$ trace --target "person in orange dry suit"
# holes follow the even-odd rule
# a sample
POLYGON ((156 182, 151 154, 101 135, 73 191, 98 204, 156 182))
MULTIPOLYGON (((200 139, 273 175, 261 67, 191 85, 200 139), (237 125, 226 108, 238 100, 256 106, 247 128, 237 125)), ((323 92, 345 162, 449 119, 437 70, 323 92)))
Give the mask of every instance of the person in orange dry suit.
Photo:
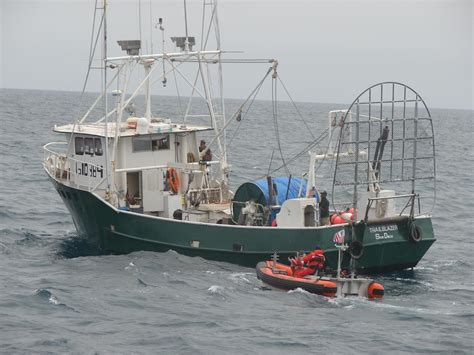
POLYGON ((325 266, 325 258, 324 251, 317 247, 313 251, 298 258, 290 258, 291 266, 293 270, 293 276, 302 278, 307 275, 311 275, 315 274, 319 271, 324 270, 325 266))

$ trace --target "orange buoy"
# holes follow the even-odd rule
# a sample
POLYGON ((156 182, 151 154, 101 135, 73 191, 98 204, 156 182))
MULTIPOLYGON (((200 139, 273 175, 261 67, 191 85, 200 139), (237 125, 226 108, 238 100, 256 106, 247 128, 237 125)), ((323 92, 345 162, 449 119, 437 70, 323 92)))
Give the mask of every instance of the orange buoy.
POLYGON ((347 222, 339 215, 334 215, 334 218, 332 218, 331 224, 343 224, 347 222))
POLYGON ((371 299, 379 299, 383 298, 384 294, 384 288, 381 284, 374 282, 372 282, 368 287, 368 298, 371 299))
POLYGON ((353 221, 353 214, 349 212, 345 212, 341 214, 341 218, 345 220, 346 222, 353 221))
POLYGON ((174 168, 170 168, 167 170, 167 174, 166 174, 169 185, 172 191, 172 192, 176 194, 178 192, 180 185, 180 180, 179 175, 176 169, 174 168))
POLYGON ((273 227, 277 227, 277 221, 278 220, 274 219, 273 220, 271 223, 272 228, 273 227))

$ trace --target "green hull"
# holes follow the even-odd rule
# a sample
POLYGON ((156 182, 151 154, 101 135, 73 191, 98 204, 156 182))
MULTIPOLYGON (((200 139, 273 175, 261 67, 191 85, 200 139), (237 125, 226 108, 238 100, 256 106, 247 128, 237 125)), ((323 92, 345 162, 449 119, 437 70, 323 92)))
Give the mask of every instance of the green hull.
MULTIPOLYGON (((91 193, 63 185, 52 179, 55 186, 72 216, 76 228, 81 235, 85 235, 102 250, 120 253, 126 253, 142 250, 163 252, 171 249, 189 256, 195 256, 253 267, 260 261, 268 259, 276 251, 283 262, 297 251, 308 251, 318 246, 326 251, 329 266, 335 269, 337 261, 337 251, 333 242, 334 234, 344 228, 349 242, 352 238, 352 227, 340 225, 308 228, 287 228, 236 226, 180 221, 150 216, 116 209, 91 193)), ((363 244, 363 253, 355 265, 359 271, 370 272, 385 272, 415 267, 435 240, 430 216, 415 218, 415 223, 422 235, 421 241, 415 242, 409 238, 409 231, 406 220, 393 220, 375 225, 358 225, 356 230, 357 238, 363 244)), ((348 265, 351 256, 346 252, 342 264, 348 265)))

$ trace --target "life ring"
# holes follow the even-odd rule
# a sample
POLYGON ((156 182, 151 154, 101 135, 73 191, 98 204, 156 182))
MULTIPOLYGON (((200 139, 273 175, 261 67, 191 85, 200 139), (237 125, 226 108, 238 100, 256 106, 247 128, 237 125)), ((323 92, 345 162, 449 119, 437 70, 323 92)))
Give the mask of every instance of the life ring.
POLYGON ((178 192, 180 185, 180 180, 179 175, 176 169, 174 168, 170 168, 167 170, 167 174, 166 174, 169 185, 172 191, 172 192, 176 194, 178 192))
POLYGON ((362 256, 364 252, 364 248, 362 243, 360 241, 354 240, 349 245, 349 253, 352 259, 359 260, 362 256))
POLYGON ((422 232, 421 228, 412 223, 410 223, 409 228, 409 236, 412 241, 416 243, 420 242, 422 239, 422 232))

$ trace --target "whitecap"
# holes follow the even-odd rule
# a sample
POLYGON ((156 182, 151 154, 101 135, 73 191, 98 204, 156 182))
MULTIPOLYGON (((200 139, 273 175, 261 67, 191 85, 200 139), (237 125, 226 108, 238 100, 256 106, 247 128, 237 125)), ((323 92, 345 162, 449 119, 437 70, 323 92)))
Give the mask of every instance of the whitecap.
POLYGON ((230 274, 229 278, 233 281, 236 282, 243 281, 249 284, 251 283, 249 279, 248 280, 247 275, 253 275, 253 273, 232 273, 234 274, 230 274))
POLYGON ((287 293, 292 294, 292 293, 296 293, 311 294, 311 293, 303 289, 298 287, 299 288, 295 288, 297 289, 287 291, 287 293))
POLYGON ((132 262, 131 262, 123 269, 128 270, 135 268, 137 266, 132 262))
POLYGON ((218 294, 222 295, 224 291, 224 287, 223 286, 213 285, 209 287, 207 291, 209 291, 211 293, 218 294))
POLYGON ((60 303, 58 299, 53 295, 51 295, 48 300, 51 303, 55 305, 59 305, 60 303))

